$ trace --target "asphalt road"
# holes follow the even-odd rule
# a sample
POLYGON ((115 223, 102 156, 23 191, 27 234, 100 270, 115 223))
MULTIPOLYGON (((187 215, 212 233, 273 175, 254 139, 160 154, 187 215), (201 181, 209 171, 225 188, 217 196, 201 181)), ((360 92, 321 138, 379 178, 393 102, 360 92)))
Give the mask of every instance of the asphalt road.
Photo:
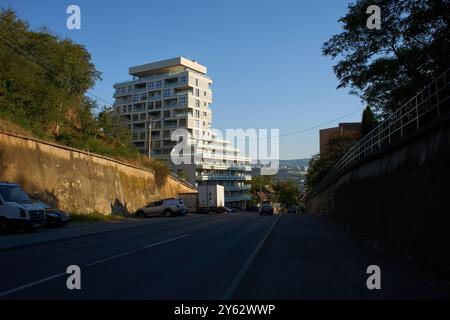
POLYGON ((395 299, 416 298, 423 299, 448 298, 448 292, 442 290, 438 282, 366 246, 334 226, 318 218, 307 215, 295 216, 259 216, 253 213, 239 213, 230 215, 190 216, 164 219, 159 222, 135 228, 115 231, 0 252, 0 299, 343 299, 395 299), (373 264, 379 265, 382 273, 382 290, 368 290, 366 286, 366 267, 373 264), (78 265, 81 269, 81 290, 68 290, 66 286, 67 275, 66 270, 69 265, 78 265))

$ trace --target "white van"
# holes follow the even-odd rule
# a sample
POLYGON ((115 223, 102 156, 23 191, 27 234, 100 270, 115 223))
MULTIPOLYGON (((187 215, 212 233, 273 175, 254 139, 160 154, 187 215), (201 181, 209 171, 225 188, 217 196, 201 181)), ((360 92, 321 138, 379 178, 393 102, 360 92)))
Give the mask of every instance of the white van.
POLYGON ((44 226, 45 221, 45 210, 42 205, 38 202, 31 200, 27 193, 23 190, 21 186, 17 184, 4 182, 0 182, 0 233, 4 232, 8 229, 22 229, 28 231, 32 231, 36 228, 44 226))

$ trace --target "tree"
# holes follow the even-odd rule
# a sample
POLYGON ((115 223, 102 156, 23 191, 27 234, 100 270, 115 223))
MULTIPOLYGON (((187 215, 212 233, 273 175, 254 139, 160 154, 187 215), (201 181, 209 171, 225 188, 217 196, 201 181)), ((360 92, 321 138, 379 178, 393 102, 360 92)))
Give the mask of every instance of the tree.
POLYGON ((317 187, 317 186, 332 168, 349 150, 353 145, 357 143, 361 136, 357 133, 352 131, 344 131, 344 132, 331 136, 324 148, 324 154, 317 154, 313 155, 310 161, 305 183, 307 191, 310 192, 317 187))
POLYGON ((377 126, 378 122, 374 114, 369 106, 367 106, 362 115, 361 130, 361 136, 364 136, 371 131, 377 126))
POLYGON ((251 185, 252 203, 258 203, 260 202, 260 198, 258 194, 263 187, 267 185, 272 186, 272 176, 264 175, 255 176, 257 175, 253 176, 251 181, 251 185))
POLYGON ((351 87, 351 93, 359 95, 366 104, 378 112, 389 112, 397 109, 427 84, 445 71, 450 65, 450 1, 428 0, 358 0, 353 4, 349 4, 347 14, 339 20, 343 25, 341 33, 334 36, 324 43, 322 50, 324 55, 340 59, 333 69, 339 81, 338 88, 351 87), (366 11, 370 5, 378 5, 381 10, 381 29, 367 29, 366 23, 369 16, 366 11))
POLYGON ((274 185, 274 186, 276 201, 281 203, 286 207, 292 206, 293 205, 297 205, 299 202, 299 191, 295 181, 291 180, 287 179, 289 180, 279 182, 274 185))

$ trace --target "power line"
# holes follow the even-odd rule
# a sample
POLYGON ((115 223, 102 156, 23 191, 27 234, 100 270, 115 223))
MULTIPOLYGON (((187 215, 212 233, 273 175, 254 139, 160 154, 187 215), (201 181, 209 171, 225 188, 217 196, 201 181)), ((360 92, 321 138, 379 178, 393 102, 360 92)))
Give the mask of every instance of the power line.
MULTIPOLYGON (((361 112, 364 108, 359 109, 346 114, 332 120, 327 121, 310 127, 294 131, 282 134, 275 136, 269 136, 264 139, 265 140, 269 140, 273 138, 279 138, 283 137, 297 134, 319 128, 325 125, 329 124, 347 117, 354 114, 361 112)), ((255 141, 255 139, 238 139, 240 140, 236 140, 236 142, 243 141, 255 141)), ((261 139, 261 138, 257 138, 256 141, 262 140, 261 139)))
MULTIPOLYGON (((6 30, 0 27, 0 36, 6 41, 6 45, 15 51, 29 59, 31 61, 50 72, 55 74, 65 81, 69 82, 69 84, 72 88, 79 84, 74 80, 72 76, 59 68, 45 58, 36 53, 26 49, 8 35, 6 30)), ((86 90, 86 94, 96 99, 105 103, 110 106, 113 106, 113 104, 106 100, 86 90)))

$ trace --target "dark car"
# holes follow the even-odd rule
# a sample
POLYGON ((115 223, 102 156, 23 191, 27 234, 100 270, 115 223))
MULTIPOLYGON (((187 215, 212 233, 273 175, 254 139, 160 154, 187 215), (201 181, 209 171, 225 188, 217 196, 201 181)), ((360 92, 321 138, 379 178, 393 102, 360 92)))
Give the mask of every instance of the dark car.
POLYGON ((45 209, 45 226, 48 227, 61 227, 68 224, 70 222, 70 218, 68 214, 61 210, 48 208, 50 209, 45 209))
POLYGON ((258 212, 259 210, 258 206, 250 206, 246 208, 246 211, 254 212, 258 212))
POLYGON ((274 213, 274 211, 272 205, 269 203, 263 203, 260 209, 260 215, 273 215, 274 213))

